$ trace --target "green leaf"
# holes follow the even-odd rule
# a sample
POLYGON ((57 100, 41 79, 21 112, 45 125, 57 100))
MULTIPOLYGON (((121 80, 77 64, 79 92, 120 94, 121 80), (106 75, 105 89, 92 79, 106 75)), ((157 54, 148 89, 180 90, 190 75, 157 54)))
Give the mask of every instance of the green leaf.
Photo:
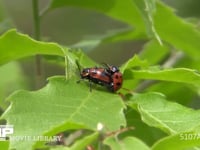
POLYGON ((175 135, 169 136, 160 140, 157 142, 152 146, 152 150, 181 150, 191 148, 197 149, 193 147, 200 146, 200 138, 198 133, 190 132, 186 132, 184 133, 180 133, 175 135))
MULTIPOLYGON (((124 75, 123 74, 125 81, 124 87, 126 87, 130 89, 137 86, 135 84, 131 84, 129 85, 129 82, 137 81, 137 82, 142 79, 155 80, 168 81, 172 82, 188 84, 192 84, 198 87, 200 82, 200 76, 198 72, 198 71, 190 69, 184 68, 167 69, 161 70, 158 68, 151 68, 147 70, 125 70, 124 75), (129 86, 127 86, 128 84, 129 86), (133 79, 135 80, 132 80, 133 79)), ((167 91, 168 91, 168 89, 164 89, 167 91)), ((173 87, 168 87, 171 88, 173 87)))
POLYGON ((131 69, 135 67, 146 68, 148 67, 148 62, 146 60, 142 60, 136 55, 135 55, 130 59, 122 66, 120 70, 121 70, 122 74, 126 69, 131 69))
POLYGON ((147 34, 152 37, 152 36, 158 41, 160 45, 163 45, 161 40, 154 26, 153 14, 156 12, 156 1, 154 0, 133 0, 135 4, 136 4, 139 9, 137 10, 139 10, 144 21, 146 25, 147 34))
POLYGON ((157 93, 146 93, 144 94, 135 94, 130 98, 130 102, 127 104, 131 107, 139 112, 143 121, 150 126, 152 126, 160 129, 169 134, 175 134, 181 132, 195 131, 195 128, 199 126, 200 124, 200 117, 199 119, 200 111, 198 110, 194 110, 183 106, 177 103, 167 101, 165 96, 161 94, 157 93))
POLYGON ((191 57, 194 58, 199 58, 200 53, 199 48, 200 50, 200 32, 198 31, 197 31, 196 27, 180 18, 181 17, 177 17, 172 10, 172 9, 163 4, 164 3, 158 2, 156 8, 157 10, 155 14, 154 15, 154 22, 156 30, 161 38, 169 43, 179 50, 183 51, 191 57))
POLYGON ((138 39, 145 38, 145 29, 152 31, 154 36, 159 41, 165 41, 173 46, 178 49, 183 51, 193 58, 198 58, 200 54, 199 50, 200 46, 199 39, 200 41, 200 32, 191 24, 185 21, 179 17, 175 15, 175 13, 167 6, 160 2, 153 0, 149 1, 145 0, 144 1, 134 0, 135 1, 127 0, 122 1, 120 0, 110 0, 109 2, 105 0, 101 1, 95 0, 79 1, 81 0, 67 0, 69 1, 62 0, 56 1, 58 0, 53 0, 50 6, 50 9, 53 9, 65 6, 75 6, 84 8, 88 9, 92 9, 103 13, 113 18, 123 22, 129 25, 134 28, 134 32, 133 30, 115 36, 110 39, 112 41, 116 41, 128 39, 128 40, 137 38, 138 39), (147 5, 149 8, 147 13, 145 13, 144 9, 147 5), (140 7, 141 3, 144 3, 140 7), (182 42, 186 40, 188 42, 182 42))
MULTIPOLYGON (((7 99, 12 102, 10 106, 5 113, 2 118, 7 120, 7 124, 14 125, 14 136, 28 136, 32 137, 42 135, 51 136, 68 129, 84 128, 94 130, 96 130, 97 124, 101 123, 109 130, 116 130, 125 125, 125 119, 123 113, 124 105, 119 95, 105 91, 100 88, 99 90, 93 89, 91 93, 89 90, 89 86, 83 82, 77 84, 75 79, 66 80, 64 77, 54 77, 49 79, 49 84, 41 90, 31 92, 27 91, 20 91, 15 93, 7 99), (112 106, 112 109, 109 108, 112 106)), ((10 148, 23 149, 29 150, 36 143, 32 140, 28 141, 10 141, 10 148)))
POLYGON ((62 47, 55 43, 50 43, 37 41, 31 38, 27 35, 16 32, 16 30, 12 29, 3 34, 0 38, 0 54, 1 52, 0 59, 0 65, 8 62, 11 61, 25 57, 32 56, 38 54, 54 55, 65 56, 65 52, 62 47))
POLYGON ((9 141, 0 141, 0 145, 1 149, 5 150, 9 150, 9 141))
POLYGON ((113 137, 108 137, 110 138, 106 138, 104 141, 104 143, 110 146, 111 148, 111 150, 131 150, 135 149, 142 150, 150 150, 150 148, 144 143, 138 139, 134 137, 127 137, 121 140, 113 137))
POLYGON ((90 135, 85 137, 78 141, 70 147, 70 150, 83 150, 84 149, 93 142, 96 141, 99 136, 99 134, 100 133, 96 132, 90 135))
POLYGON ((75 56, 71 57, 72 58, 76 59, 81 66, 82 67, 89 67, 97 65, 96 64, 96 62, 95 62, 84 53, 83 52, 83 51, 79 49, 80 50, 73 50, 68 52, 72 52, 68 54, 73 55, 75 56))
POLYGON ((151 41, 150 41, 146 44, 144 46, 142 50, 139 55, 140 58, 143 59, 147 60, 151 65, 155 65, 160 63, 167 58, 165 57, 168 56, 170 51, 169 51, 170 49, 168 45, 164 44, 161 46, 157 41, 153 40, 151 41))
POLYGON ((127 80, 124 80, 123 83, 123 88, 130 89, 134 88, 138 83, 138 80, 131 80, 134 78, 130 77, 130 75, 131 74, 127 73, 127 69, 128 71, 133 68, 137 69, 142 68, 147 68, 148 66, 148 62, 146 60, 142 60, 136 55, 135 55, 130 59, 126 62, 126 63, 121 66, 123 67, 120 67, 120 71, 123 73, 123 78, 127 80))
POLYGON ((184 68, 175 68, 173 69, 155 70, 152 69, 148 70, 134 70, 128 71, 129 78, 142 79, 160 80, 165 81, 177 82, 184 83, 192 84, 198 86, 200 85, 200 75, 198 71, 196 70, 184 68))

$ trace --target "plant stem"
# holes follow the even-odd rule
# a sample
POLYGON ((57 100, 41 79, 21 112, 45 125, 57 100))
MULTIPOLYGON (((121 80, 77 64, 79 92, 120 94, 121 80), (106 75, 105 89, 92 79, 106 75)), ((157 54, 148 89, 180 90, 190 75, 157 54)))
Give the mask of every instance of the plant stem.
POLYGON ((38 4, 38 0, 32 0, 33 9, 33 13, 34 25, 34 35, 36 40, 40 40, 40 20, 39 11, 38 4))
MULTIPOLYGON (((38 4, 38 0, 32 0, 33 12, 34 29, 34 37, 36 40, 40 40, 41 39, 40 26, 40 20, 39 11, 38 4)), ((42 85, 42 68, 41 59, 41 55, 36 55, 35 61, 36 63, 35 62, 36 66, 36 88, 40 88, 42 85)))

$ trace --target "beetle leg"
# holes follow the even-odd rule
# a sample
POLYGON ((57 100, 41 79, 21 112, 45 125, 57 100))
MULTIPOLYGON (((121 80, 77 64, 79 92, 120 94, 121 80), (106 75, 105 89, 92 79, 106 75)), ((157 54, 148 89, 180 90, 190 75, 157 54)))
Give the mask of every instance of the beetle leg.
POLYGON ((90 79, 89 82, 90 92, 92 92, 92 83, 90 79))
POLYGON ((76 82, 78 85, 83 79, 82 78, 78 80, 76 82))

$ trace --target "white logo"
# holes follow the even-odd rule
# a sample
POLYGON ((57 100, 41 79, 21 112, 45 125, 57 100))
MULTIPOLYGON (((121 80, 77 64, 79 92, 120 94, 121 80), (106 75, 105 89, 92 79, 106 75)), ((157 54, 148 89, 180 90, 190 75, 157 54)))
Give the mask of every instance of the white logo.
POLYGON ((6 137, 9 137, 7 136, 14 133, 13 125, 0 125, 0 141, 3 141, 1 140, 5 141, 6 139, 6 137))

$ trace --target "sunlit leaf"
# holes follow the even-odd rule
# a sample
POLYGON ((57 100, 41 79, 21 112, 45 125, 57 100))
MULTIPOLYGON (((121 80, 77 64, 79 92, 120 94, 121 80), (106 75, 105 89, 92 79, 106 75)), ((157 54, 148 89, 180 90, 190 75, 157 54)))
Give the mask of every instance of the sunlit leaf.
MULTIPOLYGON (((125 119, 123 113, 124 106, 120 97, 116 94, 105 91, 94 89, 90 93, 88 85, 83 82, 79 84, 76 83, 77 80, 73 79, 67 80, 63 77, 54 77, 50 79, 49 85, 40 90, 31 92, 25 91, 20 91, 15 93, 8 98, 9 101, 11 101, 11 106, 5 113, 2 118, 7 119, 7 124, 14 125, 14 136, 30 136, 32 137, 42 135, 48 135, 46 136, 54 135, 58 133, 68 129, 85 128, 93 130, 96 130, 97 124, 101 123, 109 130, 116 130, 125 125, 125 119), (112 106, 112 109, 109 108, 112 106)), ((23 140, 25 141, 10 141, 10 148, 23 149, 29 150, 36 142, 29 140, 30 141, 23 140)))
POLYGON ((199 119, 200 111, 198 110, 194 110, 190 108, 188 108, 177 103, 167 101, 165 96, 159 93, 146 93, 144 94, 135 94, 130 98, 131 100, 128 105, 139 112, 143 121, 150 126, 152 126, 160 129, 169 134, 175 134, 180 132, 195 131, 195 128, 200 125, 200 117, 199 119))

